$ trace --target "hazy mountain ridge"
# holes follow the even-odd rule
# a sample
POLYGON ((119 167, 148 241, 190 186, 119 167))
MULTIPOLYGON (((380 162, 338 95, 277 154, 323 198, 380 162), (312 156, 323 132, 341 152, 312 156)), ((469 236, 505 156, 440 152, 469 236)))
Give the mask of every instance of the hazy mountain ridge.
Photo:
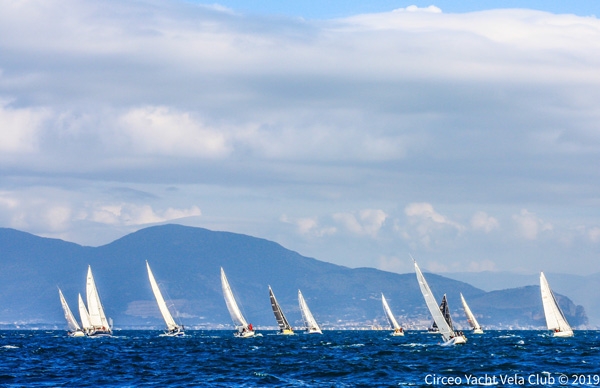
MULTIPOLYGON (((256 325, 275 325, 268 297, 267 284, 271 286, 292 324, 301 325, 296 292, 301 289, 315 316, 325 327, 353 323, 358 325, 385 324, 380 299, 381 291, 385 294, 394 312, 405 322, 426 322, 429 317, 414 274, 397 274, 369 268, 352 269, 304 257, 271 241, 239 234, 173 225, 164 225, 140 230, 100 247, 84 247, 64 241, 44 238, 10 229, 0 229, 0 322, 44 322, 65 325, 55 286, 59 285, 75 311, 77 293, 85 293, 85 276, 87 265, 91 264, 107 314, 113 318, 116 326, 141 325, 163 326, 149 285, 144 262, 148 260, 162 289, 183 316, 182 320, 189 326, 231 325, 221 291, 219 268, 223 267, 248 319, 256 325)), ((543 316, 538 287, 487 292, 460 281, 437 275, 425 273, 437 299, 446 293, 457 321, 464 321, 458 293, 463 293, 484 326, 543 326, 543 316)), ((585 310, 561 296, 561 303, 571 323, 577 325, 586 324, 585 310)))

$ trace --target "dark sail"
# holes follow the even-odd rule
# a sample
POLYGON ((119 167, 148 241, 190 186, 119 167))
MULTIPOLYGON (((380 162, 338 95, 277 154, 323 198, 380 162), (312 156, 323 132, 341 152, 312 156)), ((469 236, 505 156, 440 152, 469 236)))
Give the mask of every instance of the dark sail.
POLYGON ((453 325, 449 308, 446 296, 446 294, 444 294, 441 305, 440 306, 440 310, 442 313, 451 330, 454 331, 453 325))
POLYGON ((272 308, 276 319, 281 331, 288 330, 293 330, 282 311, 276 299, 272 290, 269 285, 270 299, 272 308))

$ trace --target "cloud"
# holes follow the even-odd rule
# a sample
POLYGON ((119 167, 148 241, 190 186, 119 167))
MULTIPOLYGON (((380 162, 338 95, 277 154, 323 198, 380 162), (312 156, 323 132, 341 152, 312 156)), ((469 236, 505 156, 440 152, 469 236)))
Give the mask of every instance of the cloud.
POLYGON ((476 212, 471 219, 471 227, 475 230, 485 231, 485 233, 489 233, 493 230, 499 228, 499 223, 497 219, 493 217, 487 215, 487 213, 480 211, 476 212))
POLYGON ((589 239, 594 243, 596 243, 600 242, 600 227, 592 227, 588 232, 589 239))
POLYGON ((337 231, 335 227, 321 227, 317 217, 305 217, 297 218, 293 219, 284 214, 280 217, 280 221, 284 223, 295 225, 298 233, 304 236, 313 237, 321 237, 335 234, 337 231))
POLYGON ((388 216, 383 210, 377 209, 365 209, 358 212, 358 214, 350 213, 336 213, 332 216, 334 220, 340 224, 347 230, 354 234, 361 235, 367 235, 372 237, 376 237, 379 231, 388 217, 388 216))
POLYGON ((512 217, 517 226, 517 230, 520 236, 528 240, 536 240, 540 232, 552 231, 554 226, 550 223, 544 221, 536 216, 535 213, 530 212, 526 209, 522 209, 518 215, 513 215, 512 217))
POLYGON ((48 116, 48 112, 42 108, 17 108, 11 107, 7 101, 0 100, 0 160, 4 159, 12 154, 23 154, 29 157, 38 149, 39 136, 44 122, 48 116))
POLYGON ((441 9, 433 5, 431 5, 427 7, 419 7, 415 5, 410 5, 409 7, 403 8, 394 9, 392 12, 421 12, 438 13, 442 13, 441 9))
POLYGON ((404 238, 410 241, 417 242, 426 248, 431 248, 440 243, 442 240, 453 239, 465 230, 465 227, 436 212, 431 204, 423 202, 421 203, 411 203, 405 207, 404 212, 408 219, 408 223, 404 230, 403 234, 404 238))
POLYGON ((164 106, 148 107, 133 109, 121 116, 119 120, 121 128, 120 135, 126 137, 132 151, 145 155, 168 155, 172 156, 201 158, 224 157, 231 151, 225 135, 220 131, 208 128, 193 118, 186 112, 179 112, 164 106))
POLYGON ((79 219, 92 221, 105 224, 130 225, 142 225, 165 222, 182 218, 202 215, 201 209, 196 206, 186 209, 179 209, 169 208, 161 211, 155 210, 149 205, 141 205, 127 203, 123 204, 102 205, 102 204, 91 205, 91 209, 84 209, 79 214, 79 219))

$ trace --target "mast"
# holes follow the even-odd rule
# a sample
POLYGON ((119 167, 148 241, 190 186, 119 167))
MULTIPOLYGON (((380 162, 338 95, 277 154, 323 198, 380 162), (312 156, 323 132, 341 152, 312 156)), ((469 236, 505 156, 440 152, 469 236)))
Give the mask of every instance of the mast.
POLYGON ((181 326, 177 325, 172 316, 164 299, 147 261, 146 262, 148 274, 152 289, 161 313, 164 319, 166 324, 169 331, 173 331, 179 329, 181 326))
POLYGON ((543 272, 541 272, 540 279, 540 286, 542 299, 548 330, 552 330, 556 332, 561 332, 572 335, 573 333, 572 329, 568 323, 561 309, 560 308, 556 299, 543 272))
POLYGON ((232 291, 224 271, 221 266, 221 280, 224 297, 227 307, 236 328, 248 330, 248 324, 244 318, 236 302, 232 291))
POLYGON ((273 312, 280 328, 281 332, 287 331, 292 331, 292 327, 287 320, 280 306, 277 301, 273 292, 270 286, 269 287, 270 299, 273 312))
POLYGON ((298 290, 298 297, 300 309, 306 326, 308 332, 321 333, 321 330, 310 310, 300 290, 298 290))
POLYGON ((438 327, 439 331, 446 343, 448 341, 455 336, 455 334, 448 324, 445 318, 442 314, 428 284, 415 260, 414 263, 417 279, 422 293, 429 311, 438 327))
POLYGON ((96 330, 111 332, 110 326, 106 318, 95 283, 90 266, 88 268, 86 288, 87 303, 91 326, 96 330))
POLYGON ((389 322, 392 327, 392 329, 396 330, 401 328, 397 321, 392 313, 392 312, 383 293, 382 294, 382 303, 384 311, 389 322))
POLYGON ((70 331, 74 332, 75 331, 81 331, 81 329, 73 314, 70 309, 62 292, 59 287, 58 291, 60 299, 63 309, 65 317, 66 320, 70 331))

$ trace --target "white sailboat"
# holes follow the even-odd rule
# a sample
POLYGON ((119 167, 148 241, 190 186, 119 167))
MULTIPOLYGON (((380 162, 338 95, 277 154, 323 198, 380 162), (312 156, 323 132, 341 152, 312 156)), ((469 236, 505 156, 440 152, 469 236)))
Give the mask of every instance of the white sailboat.
POLYGON ((85 333, 88 334, 93 331, 93 328, 90 322, 90 319, 89 314, 81 296, 81 294, 78 294, 78 304, 81 322, 82 322, 82 328, 85 333))
POLYGON ((540 279, 540 283, 541 293, 544 311, 548 329, 552 331, 554 337, 572 337, 574 334, 572 329, 568 323, 561 309, 560 308, 543 272, 541 272, 540 279))
POLYGON ((291 326, 285 316, 279 304, 276 299, 274 293, 269 285, 270 300, 273 311, 278 324, 280 329, 279 334, 284 335, 293 335, 295 334, 291 326))
POLYGON ((413 258, 417 278, 419 285, 427 306, 439 330, 439 332, 442 336, 445 344, 462 344, 466 343, 466 337, 463 335, 457 335, 447 322, 438 305, 433 295, 429 286, 416 262, 413 258))
POLYGON ((234 335, 238 337, 246 338, 255 336, 255 332, 252 326, 252 324, 248 324, 242 314, 236 302, 232 291, 224 271, 221 266, 221 278, 222 288, 225 300, 227 307, 237 331, 234 335))
POLYGON ((298 297, 300 309, 305 323, 306 330, 305 334, 323 334, 320 328, 312 314, 300 290, 298 290, 298 297))
POLYGON ((89 265, 88 270, 86 286, 87 305, 92 331, 88 334, 91 336, 110 336, 112 332, 111 328, 106 318, 95 283, 90 266, 89 265))
POLYGON ((179 337, 184 336, 183 326, 176 323, 171 314, 155 279, 148 262, 146 261, 147 270, 152 290, 156 299, 160 311, 164 319, 167 326, 167 331, 160 336, 166 336, 179 337))
POLYGON ((64 313, 69 329, 68 335, 72 337, 81 337, 85 336, 85 334, 79 325, 77 321, 71 311, 62 292, 59 287, 58 291, 61 303, 64 313))
POLYGON ((383 293, 382 294, 382 303, 385 314, 391 326, 394 331, 392 332, 392 336, 404 336, 404 332, 403 328, 399 325, 392 312, 383 293))
POLYGON ((473 334, 482 334, 484 333, 482 329, 471 310, 468 305, 462 293, 460 293, 460 295, 464 311, 468 321, 470 325, 473 330, 473 334))

